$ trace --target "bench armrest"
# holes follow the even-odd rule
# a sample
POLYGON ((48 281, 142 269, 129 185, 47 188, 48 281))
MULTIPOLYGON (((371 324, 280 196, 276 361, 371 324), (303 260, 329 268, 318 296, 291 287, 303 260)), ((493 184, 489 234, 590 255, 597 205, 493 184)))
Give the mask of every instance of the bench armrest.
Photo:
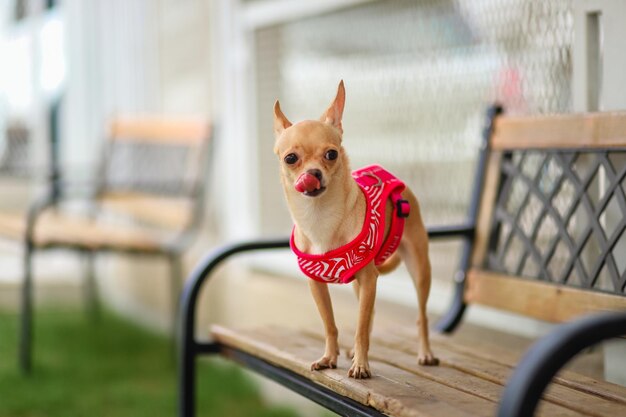
POLYGON ((447 238, 454 237, 471 238, 475 231, 475 226, 471 224, 460 224, 456 225, 452 225, 434 226, 427 227, 427 231, 429 238, 447 238))
POLYGON ((533 415, 537 405, 544 391, 555 375, 570 359, 583 350, 604 340, 621 336, 626 334, 626 312, 594 314, 563 324, 534 344, 526 353, 515 369, 506 386, 499 405, 498 417, 520 417, 533 415))
POLYGON ((196 308, 199 294, 202 287, 216 267, 235 254, 259 250, 278 249, 289 248, 289 238, 284 239, 251 241, 232 244, 217 248, 200 261, 191 273, 185 284, 181 298, 179 320, 181 320, 178 351, 179 367, 179 416, 193 416, 195 392, 195 374, 194 370, 195 356, 200 353, 212 352, 216 347, 214 343, 200 342, 195 340, 196 308))
POLYGON ((183 337, 183 341, 192 341, 194 336, 195 318, 195 311, 197 300, 200 290, 205 282, 211 275, 215 268, 219 266, 222 262, 239 253, 261 250, 289 248, 289 238, 284 239, 266 240, 259 240, 236 243, 223 246, 216 249, 211 252, 198 263, 189 276, 185 284, 181 297, 181 314, 183 337))

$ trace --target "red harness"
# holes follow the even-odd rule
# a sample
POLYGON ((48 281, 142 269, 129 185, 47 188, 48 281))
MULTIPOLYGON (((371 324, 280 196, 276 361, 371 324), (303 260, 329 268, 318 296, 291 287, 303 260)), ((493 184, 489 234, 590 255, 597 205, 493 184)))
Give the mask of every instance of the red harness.
POLYGON ((291 249, 297 256, 299 266, 303 273, 314 280, 330 283, 348 283, 352 281, 356 272, 374 259, 375 265, 380 265, 393 254, 399 245, 404 230, 404 220, 410 213, 410 204, 400 196, 405 187, 404 183, 383 168, 377 165, 372 165, 353 172, 352 175, 363 191, 367 204, 366 214, 362 230, 357 237, 347 244, 320 255, 304 253, 297 248, 294 239, 295 225, 292 232, 290 243, 291 249), (393 204, 393 210, 388 238, 384 240, 386 202, 389 198, 393 204))

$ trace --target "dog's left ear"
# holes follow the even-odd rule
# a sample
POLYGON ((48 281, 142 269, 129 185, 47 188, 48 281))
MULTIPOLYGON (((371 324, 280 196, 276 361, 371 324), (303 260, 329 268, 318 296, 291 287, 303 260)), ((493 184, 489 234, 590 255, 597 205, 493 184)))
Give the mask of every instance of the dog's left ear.
POLYGON ((329 124, 337 128, 343 134, 342 123, 342 117, 344 108, 345 100, 345 92, 344 83, 342 79, 339 84, 337 94, 334 100, 325 112, 320 119, 321 121, 329 124))

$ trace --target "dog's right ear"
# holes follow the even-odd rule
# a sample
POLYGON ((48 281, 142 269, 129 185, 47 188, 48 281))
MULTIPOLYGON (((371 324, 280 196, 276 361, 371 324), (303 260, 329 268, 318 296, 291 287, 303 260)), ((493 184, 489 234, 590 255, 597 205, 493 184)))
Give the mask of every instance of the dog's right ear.
POLYGON ((281 110, 279 101, 277 100, 274 106, 274 132, 276 136, 280 135, 284 130, 293 125, 286 117, 281 110))

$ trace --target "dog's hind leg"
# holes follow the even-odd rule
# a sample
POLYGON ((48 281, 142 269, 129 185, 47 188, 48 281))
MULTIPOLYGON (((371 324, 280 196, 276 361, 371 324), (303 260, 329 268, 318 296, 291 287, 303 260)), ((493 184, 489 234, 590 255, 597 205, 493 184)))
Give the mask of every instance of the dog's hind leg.
POLYGON ((311 370, 318 370, 328 368, 336 368, 337 364, 337 358, 339 354, 338 335, 338 331, 335 322, 331 299, 328 288, 328 284, 310 279, 309 282, 310 289, 323 322, 325 331, 325 351, 323 356, 319 359, 311 364, 311 370))
POLYGON ((438 365, 439 361, 433 354, 430 347, 428 321, 426 307, 430 291, 431 281, 431 267, 428 254, 428 238, 426 230, 423 224, 419 210, 419 206, 415 197, 410 192, 406 192, 405 197, 410 201, 411 207, 411 213, 405 224, 405 228, 401 244, 399 250, 403 260, 416 288, 418 303, 418 318, 417 323, 419 339, 418 362, 421 365, 438 365))

